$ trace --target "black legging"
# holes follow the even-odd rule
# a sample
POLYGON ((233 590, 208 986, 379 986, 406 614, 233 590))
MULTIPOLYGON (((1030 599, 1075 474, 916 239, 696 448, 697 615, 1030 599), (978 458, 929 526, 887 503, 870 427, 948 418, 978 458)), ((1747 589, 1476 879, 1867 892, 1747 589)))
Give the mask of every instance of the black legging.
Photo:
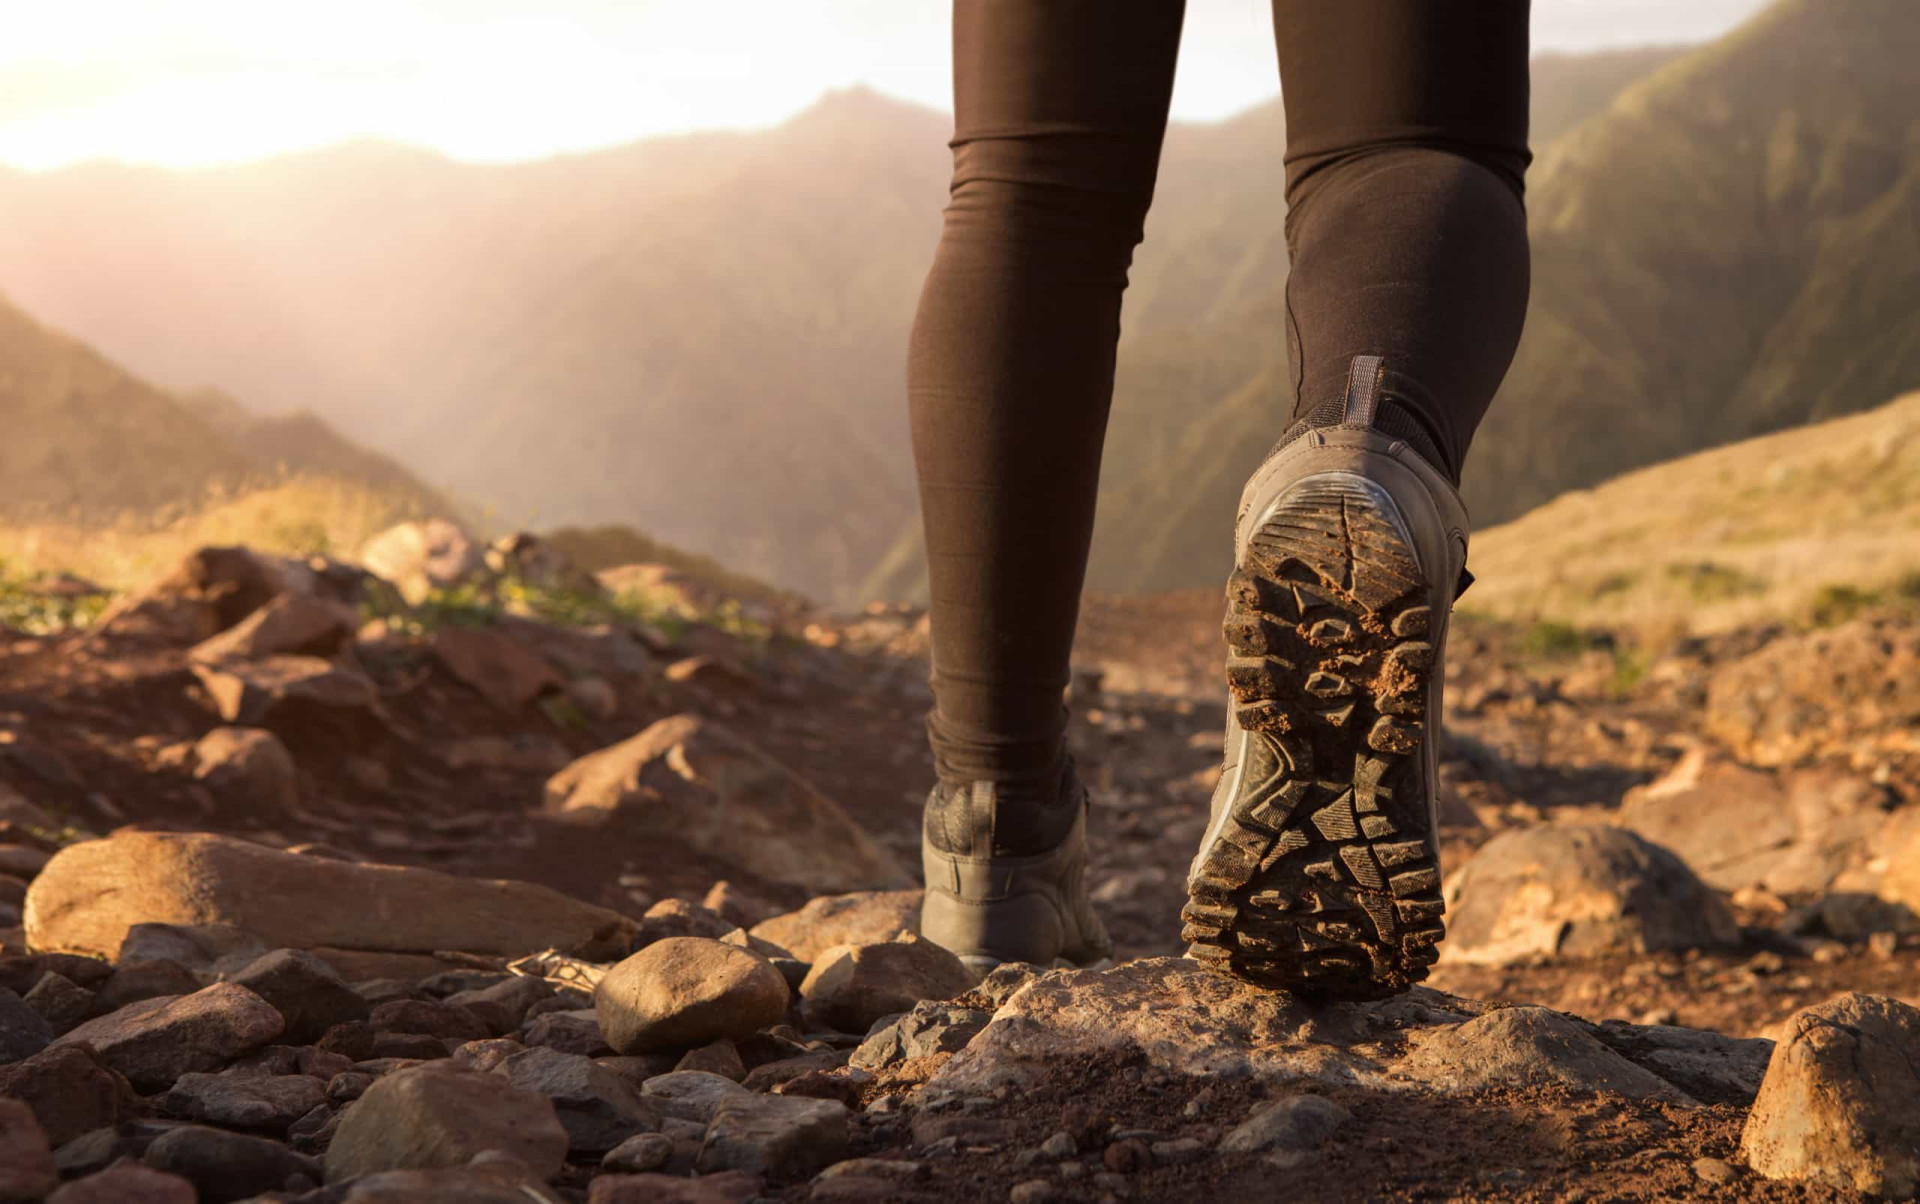
MULTIPOLYGON (((1093 523, 1099 463, 1112 389, 1122 290, 1153 191, 1184 8, 1182 0, 954 0, 955 170, 942 239, 921 299, 908 357, 910 411, 930 570, 935 710, 929 725, 942 779, 1016 781, 1048 771, 1060 754, 1065 721, 1062 699, 1093 523)), ((1341 393, 1353 355, 1382 355, 1393 370, 1388 392, 1432 432, 1452 473, 1512 357, 1525 312, 1529 269, 1521 184, 1528 159, 1528 0, 1273 0, 1287 123, 1288 346, 1296 416, 1341 393)))

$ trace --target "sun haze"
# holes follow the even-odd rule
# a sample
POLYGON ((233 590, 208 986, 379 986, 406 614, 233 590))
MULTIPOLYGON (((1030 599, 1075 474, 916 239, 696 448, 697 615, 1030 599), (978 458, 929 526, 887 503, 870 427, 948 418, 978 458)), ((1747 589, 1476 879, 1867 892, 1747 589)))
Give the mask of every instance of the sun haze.
MULTIPOLYGON (((899 97, 945 107, 950 84, 945 0, 825 0, 805 5, 759 0, 694 5, 670 0, 352 0, 314 6, 236 0, 71 0, 10 13, 0 51, 0 163, 38 170, 101 157, 180 167, 227 163, 367 136, 426 146, 463 160, 521 160, 695 129, 762 127, 785 119, 829 89, 860 82, 899 97)), ((1267 5, 1261 0, 1195 0, 1189 6, 1174 115, 1188 119, 1222 118, 1272 95, 1277 89, 1267 5)), ((1756 9, 1760 0, 1699 0, 1682 10, 1649 0, 1540 0, 1534 42, 1544 50, 1710 37, 1756 9)))

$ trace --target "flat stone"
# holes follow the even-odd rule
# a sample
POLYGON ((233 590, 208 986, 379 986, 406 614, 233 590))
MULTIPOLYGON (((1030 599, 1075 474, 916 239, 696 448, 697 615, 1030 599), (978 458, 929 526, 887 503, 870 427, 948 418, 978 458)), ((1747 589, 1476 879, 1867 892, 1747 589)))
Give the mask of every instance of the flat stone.
POLYGON ((722 1103, 752 1096, 751 1092, 728 1079, 705 1072, 687 1071, 662 1074, 648 1078, 642 1086, 642 1095, 660 1102, 667 1115, 698 1122, 704 1126, 722 1103))
POLYGON ((485 1150, 500 1150, 515 1156, 544 1181, 559 1172, 571 1142, 549 1099, 513 1085, 505 1076, 424 1065, 394 1071, 375 1083, 345 1111, 325 1157, 327 1183, 379 1171, 461 1166, 485 1150))
POLYGON ((1619 827, 1545 825, 1505 831, 1488 842, 1445 883, 1448 937, 1441 956, 1451 961, 1500 965, 1541 955, 1570 957, 1648 953, 1734 944, 1739 934, 1726 905, 1673 854, 1619 827))
POLYGON ((33 1110, 18 1100, 0 1098, 0 1200, 35 1200, 53 1190, 59 1184, 59 1175, 47 1137, 35 1117, 33 1110))
POLYGON ((149 1092, 161 1090, 185 1073, 211 1070, 278 1037, 285 1027, 280 1014, 253 992, 231 983, 217 983, 187 996, 145 1000, 77 1027, 57 1040, 59 1046, 86 1044, 95 1050, 101 1063, 125 1076, 137 1089, 149 1092))
POLYGON ((145 961, 123 959, 97 993, 98 1006, 108 1012, 116 1011, 130 1004, 150 999, 193 994, 203 983, 192 971, 175 962, 164 960, 145 961))
POLYGON ((656 1171, 667 1162, 673 1151, 673 1140, 660 1133, 647 1132, 637 1134, 625 1140, 604 1155, 601 1165, 608 1172, 634 1174, 656 1171))
POLYGON ((801 993, 806 1012, 812 1019, 843 1032, 864 1033, 881 1017, 907 1011, 923 1000, 946 1000, 965 993, 978 979, 948 950, 918 937, 869 945, 842 946, 822 953, 803 983, 801 993))
POLYGON ((733 1041, 723 1039, 689 1050, 675 1066, 675 1070, 702 1071, 719 1075, 737 1082, 746 1079, 748 1072, 733 1041))
POLYGON ((813 898, 801 909, 763 921, 750 929, 751 934, 790 951, 797 960, 811 964, 829 949, 837 946, 871 944, 890 941, 902 931, 918 933, 922 890, 897 890, 893 891, 867 891, 813 898))
POLYGON ((741 948, 712 940, 688 937, 658 941, 627 958, 608 972, 595 990, 595 1007, 602 1032, 613 1049, 626 1055, 669 1047, 705 1044, 716 1039, 743 1036, 782 1020, 790 997, 785 980, 765 958, 741 948))
POLYGON ((1317 1148, 1329 1137, 1353 1118, 1347 1109, 1321 1096, 1304 1094, 1284 1097, 1258 1107, 1241 1123, 1223 1136, 1218 1147, 1220 1152, 1230 1154, 1258 1153, 1300 1155, 1317 1148))
POLYGON ((624 1078, 594 1063, 591 1058, 545 1049, 531 1049, 508 1058, 493 1071, 507 1078, 514 1086, 547 1097, 568 1134, 570 1152, 576 1155, 603 1155, 636 1134, 659 1128, 660 1106, 645 1098, 624 1078))
POLYGON ((1906 1199, 1920 1193, 1920 1009, 1889 998, 1848 993, 1795 1014, 1786 1023, 1742 1135, 1741 1150, 1751 1168, 1765 1178, 1809 1181, 1873 1196, 1906 1199))
POLYGON ((1695 1102, 1662 1078, 1615 1053, 1579 1023, 1541 1006, 1498 1008, 1463 1024, 1438 1027, 1416 1037, 1413 1051, 1395 1067, 1400 1074, 1440 1091, 1470 1092, 1496 1086, 1517 1087, 1560 1086, 1577 1090, 1678 1103, 1695 1102))
POLYGON ((321 1080, 304 1074, 282 1075, 222 1075, 191 1073, 180 1076, 163 1098, 162 1107, 169 1116, 226 1127, 284 1133, 296 1121, 326 1102, 326 1089, 321 1080))
POLYGON ((845 1106, 835 1101, 749 1094, 722 1101, 709 1123, 697 1165, 704 1174, 736 1169, 783 1179, 809 1173, 844 1157, 849 1143, 851 1114, 845 1106))
POLYGON ((336 601, 320 597, 283 594, 266 603, 234 626, 195 645, 188 654, 191 661, 209 663, 232 659, 249 660, 267 656, 288 654, 332 658, 354 638, 359 619, 352 609, 336 601))
POLYGON ((496 1035, 491 1028, 472 1012, 461 1006, 433 1000, 398 999, 379 1004, 372 1009, 367 1022, 377 1031, 428 1035, 438 1038, 467 1041, 484 1039, 496 1035))
POLYGON ((1774 1041, 1757 1038, 1741 1039, 1712 1032, 1671 1026, 1643 1026, 1612 1020, 1601 1023, 1595 1034, 1614 1051, 1649 1070, 1702 1102, 1750 1106, 1760 1087, 1775 1046, 1774 1041))
POLYGON ((738 930, 738 925, 713 911, 677 898, 669 898, 657 901, 644 913, 634 945, 635 951, 663 938, 692 936, 719 940, 738 930))
POLYGON ((549 780, 545 791, 547 811, 579 822, 614 826, 635 836, 668 832, 701 854, 721 859, 765 880, 836 890, 903 884, 908 878, 900 862, 823 792, 723 726, 689 713, 663 719, 629 740, 581 758, 549 780))
POLYGON ((613 1053, 613 1048, 604 1036, 597 1013, 589 1010, 547 1012, 536 1017, 526 1025, 523 1035, 524 1043, 531 1047, 547 1047, 566 1053, 595 1057, 613 1053))
POLYGON ((421 868, 360 864, 281 852, 240 840, 206 834, 123 831, 105 839, 80 842, 64 848, 31 886, 26 913, 27 932, 34 948, 112 957, 133 925, 152 920, 186 925, 231 924, 273 947, 319 951, 332 947, 362 951, 427 953, 446 949, 513 957, 553 948, 589 959, 617 956, 628 947, 635 929, 634 920, 530 883, 462 877, 421 868))
POLYGON ((136 1163, 128 1163, 109 1168, 96 1174, 67 1183, 48 1197, 47 1204, 198 1204, 198 1193, 190 1181, 180 1176, 152 1169, 136 1163))
POLYGON ((877 1070, 916 1058, 960 1052, 990 1021, 993 1013, 938 1001, 925 1001, 915 1004, 910 1012, 873 1032, 852 1055, 850 1065, 867 1070, 877 1070))
POLYGON ((303 656, 274 656, 255 661, 224 661, 216 664, 196 663, 193 670, 224 722, 249 727, 266 726, 278 729, 288 724, 342 718, 351 720, 375 714, 378 706, 378 690, 370 679, 359 671, 322 658, 303 656))
POLYGON ((120 963, 143 961, 171 961, 194 972, 226 975, 238 971, 270 951, 257 937, 229 923, 181 924, 142 921, 127 925, 114 959, 120 963))
POLYGON ((323 959, 302 950, 280 949, 266 954, 245 966, 229 980, 254 992, 280 1012, 286 1022, 285 1040, 302 1045, 317 1040, 336 1024, 366 1020, 372 1011, 365 999, 358 994, 323 959))
MULTIPOLYGON (((97 997, 95 993, 75 984, 60 974, 48 972, 24 997, 24 1002, 44 1018, 55 1035, 65 1033, 83 1022, 94 1013, 97 997)), ((7 1060, 0 1056, 0 1062, 7 1060)))
POLYGON ((90 1049, 56 1046, 25 1060, 0 1067, 0 1097, 16 1100, 30 1106, 52 1145, 61 1146, 86 1132, 115 1124, 134 1097, 125 1080, 100 1064, 90 1049))
POLYGON ((236 1201, 282 1189, 297 1175, 317 1183, 320 1167, 313 1160, 272 1140, 193 1125, 175 1128, 154 1139, 141 1158, 152 1169, 176 1175, 193 1183, 203 1201, 236 1201))

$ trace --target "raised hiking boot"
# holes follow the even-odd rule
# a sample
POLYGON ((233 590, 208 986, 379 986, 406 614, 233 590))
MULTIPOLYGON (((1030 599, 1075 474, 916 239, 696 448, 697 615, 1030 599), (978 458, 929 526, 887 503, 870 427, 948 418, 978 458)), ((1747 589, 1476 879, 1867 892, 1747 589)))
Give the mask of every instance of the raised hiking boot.
POLYGON ((1086 881, 1088 795, 1069 761, 1045 799, 1020 799, 1019 789, 988 782, 936 786, 928 800, 923 831, 924 894, 921 936, 954 952, 968 966, 983 972, 1005 962, 1026 962, 1048 967, 1060 958, 1081 966, 1111 955, 1111 941, 1088 900, 1086 881), (1017 826, 1009 821, 1010 810, 1020 818, 1017 826))
POLYGON ((1183 934, 1192 958, 1253 983, 1313 995, 1350 999, 1381 998, 1404 990, 1427 974, 1444 931, 1436 829, 1437 733, 1441 713, 1442 653, 1451 603, 1464 583, 1468 519, 1454 486, 1404 440, 1376 429, 1382 369, 1377 357, 1356 358, 1340 423, 1306 431, 1281 446, 1248 482, 1236 531, 1236 568, 1227 586, 1228 714, 1224 766, 1206 835, 1191 868, 1183 934))

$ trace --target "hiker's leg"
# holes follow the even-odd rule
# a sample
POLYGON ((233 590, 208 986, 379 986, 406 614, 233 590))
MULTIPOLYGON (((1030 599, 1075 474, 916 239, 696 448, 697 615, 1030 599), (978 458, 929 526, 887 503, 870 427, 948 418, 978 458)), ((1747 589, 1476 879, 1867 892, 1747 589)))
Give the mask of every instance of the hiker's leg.
POLYGON ((1183 4, 1071 0, 958 0, 954 6, 955 168, 942 239, 923 292, 912 336, 908 372, 911 421, 929 561, 935 711, 929 723, 942 779, 1010 781, 1056 773, 1065 721, 1062 698, 1092 525, 1099 463, 1111 394, 1122 290, 1152 192, 1172 83, 1183 4))
POLYGON ((1515 351, 1526 307, 1530 269, 1521 187, 1528 154, 1528 0, 1491 0, 1446 4, 1423 0, 1273 0, 1287 123, 1287 230, 1292 263, 1288 287, 1289 341, 1297 418, 1343 397, 1354 356, 1382 356, 1389 370, 1385 393, 1407 412, 1382 421, 1417 419, 1428 428, 1452 476, 1515 351))

